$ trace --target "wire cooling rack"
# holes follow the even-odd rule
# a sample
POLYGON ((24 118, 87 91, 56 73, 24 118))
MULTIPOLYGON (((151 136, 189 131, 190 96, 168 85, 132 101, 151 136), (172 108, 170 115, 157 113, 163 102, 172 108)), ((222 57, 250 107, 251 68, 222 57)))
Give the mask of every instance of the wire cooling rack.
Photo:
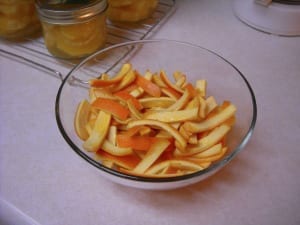
MULTIPOLYGON (((62 80, 67 73, 78 63, 78 60, 65 60, 56 58, 50 54, 47 50, 41 33, 37 37, 24 39, 17 42, 13 42, 6 40, 0 40, 0 56, 11 58, 14 60, 34 68, 42 70, 48 74, 62 80)), ((105 48, 106 47, 116 44, 128 41, 133 41, 145 39, 151 37, 164 23, 167 19, 175 10, 176 3, 175 0, 160 0, 157 9, 150 18, 142 22, 133 24, 115 23, 107 22, 108 30, 108 36, 105 48)))

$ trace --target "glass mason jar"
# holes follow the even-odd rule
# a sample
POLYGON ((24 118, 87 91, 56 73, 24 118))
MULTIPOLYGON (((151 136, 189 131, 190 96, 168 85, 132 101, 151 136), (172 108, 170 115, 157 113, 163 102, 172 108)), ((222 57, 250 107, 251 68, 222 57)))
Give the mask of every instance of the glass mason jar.
POLYGON ((88 0, 84 1, 76 0, 54 0, 50 1, 42 0, 37 0, 36 5, 42 25, 45 44, 49 52, 56 57, 71 59, 84 57, 104 47, 106 40, 106 17, 105 13, 107 8, 107 0, 88 0))
POLYGON ((9 39, 21 38, 30 35, 34 33, 40 29, 40 23, 36 12, 35 5, 35 0, 0 0, 0 36, 9 39))
POLYGON ((158 3, 158 0, 108 0, 109 7, 108 8, 107 14, 108 18, 112 21, 125 22, 136 22, 149 18, 152 14, 156 8, 158 3))

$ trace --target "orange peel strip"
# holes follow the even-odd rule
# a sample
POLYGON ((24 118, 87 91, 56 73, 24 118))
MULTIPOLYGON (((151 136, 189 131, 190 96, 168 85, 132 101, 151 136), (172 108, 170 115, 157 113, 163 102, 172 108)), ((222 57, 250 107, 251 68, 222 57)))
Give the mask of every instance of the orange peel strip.
POLYGON ((160 73, 160 77, 165 84, 172 89, 180 93, 183 93, 184 91, 184 90, 177 86, 172 82, 169 79, 165 71, 163 70, 161 70, 160 73))
POLYGON ((128 119, 127 118, 129 114, 130 113, 128 109, 122 105, 117 101, 112 100, 108 99, 101 98, 97 98, 93 103, 92 101, 92 107, 94 107, 112 114, 122 120, 128 119))
POLYGON ((159 157, 165 150, 168 146, 171 143, 166 139, 162 139, 155 141, 147 152, 145 156, 140 162, 133 170, 133 172, 138 173, 144 173, 159 157))
POLYGON ((207 115, 214 110, 214 109, 218 107, 218 105, 214 97, 212 96, 209 97, 205 99, 206 105, 205 114, 207 115))
POLYGON ((210 157, 216 155, 220 154, 222 151, 222 144, 219 143, 219 144, 214 145, 206 150, 200 153, 193 155, 193 157, 200 158, 210 157))
POLYGON ((148 108, 158 107, 167 108, 174 104, 176 102, 175 99, 168 97, 150 97, 146 98, 143 98, 139 99, 139 101, 143 107, 148 108))
POLYGON ((197 80, 196 83, 196 89, 200 95, 201 97, 205 97, 206 96, 206 92, 207 82, 206 80, 197 80))
POLYGON ((88 124, 90 112, 91 112, 91 106, 87 100, 82 100, 79 104, 76 111, 74 122, 75 130, 80 139, 84 140, 88 139, 89 135, 88 130, 87 132, 86 125, 88 124))
POLYGON ((168 111, 173 111, 182 109, 188 102, 191 96, 190 93, 191 92, 187 89, 186 88, 183 94, 174 104, 167 108, 168 111))
POLYGON ((193 108, 191 109, 182 110, 174 111, 157 111, 151 112, 144 114, 144 119, 149 119, 156 120, 168 123, 177 122, 181 122, 185 121, 192 120, 196 119, 198 115, 198 108, 193 108))
POLYGON ((107 80, 97 79, 91 79, 89 82, 90 86, 95 87, 103 87, 118 83, 119 82, 123 79, 123 78, 131 69, 131 64, 127 63, 125 64, 123 64, 120 70, 116 76, 112 79, 107 80))
POLYGON ((120 156, 131 155, 133 153, 132 148, 128 147, 121 147, 113 145, 112 143, 107 140, 104 140, 103 145, 102 143, 101 149, 106 152, 116 156, 120 156))
POLYGON ((107 113, 103 111, 100 111, 98 115, 94 126, 90 136, 89 137, 83 144, 83 147, 88 151, 96 152, 101 146, 105 139, 109 130, 111 118, 111 114, 107 113))
POLYGON ((123 89, 129 86, 134 82, 136 77, 136 73, 132 70, 130 70, 121 80, 121 81, 116 84, 117 85, 112 87, 112 91, 115 92, 123 89))
POLYGON ((164 88, 161 89, 161 90, 163 94, 171 98, 176 100, 176 101, 181 97, 181 93, 179 93, 168 87, 164 88))
POLYGON ((204 163, 211 163, 220 159, 224 156, 228 148, 226 147, 224 147, 222 148, 220 153, 209 157, 198 158, 194 157, 186 157, 185 159, 196 163, 200 165, 204 163))
POLYGON ((184 150, 186 148, 187 144, 187 142, 179 132, 175 128, 168 124, 160 121, 144 119, 142 120, 138 120, 130 121, 127 126, 129 128, 133 128, 131 127, 146 125, 151 126, 158 127, 168 132, 178 141, 180 150, 184 150))
POLYGON ((198 164, 190 161, 179 159, 173 159, 169 160, 166 160, 164 161, 154 165, 148 169, 145 173, 145 174, 152 175, 156 174, 163 170, 165 168, 170 166, 179 169, 183 169, 187 170, 198 171, 204 169, 198 164))
POLYGON ((99 150, 96 155, 96 159, 97 161, 99 157, 101 161, 102 160, 107 160, 111 161, 118 166, 131 170, 135 168, 141 160, 138 156, 134 154, 123 156, 115 156, 108 153, 104 151, 100 150, 99 150))
POLYGON ((200 153, 204 151, 221 141, 224 136, 230 131, 231 127, 227 125, 224 124, 220 126, 215 128, 206 136, 202 138, 198 141, 197 145, 188 146, 185 152, 178 152, 177 155, 179 156, 183 156, 194 155, 198 153, 200 153))
POLYGON ((147 79, 139 75, 137 75, 136 80, 137 85, 144 89, 145 92, 154 97, 160 97, 161 95, 161 90, 159 86, 147 79))
POLYGON ((218 126, 228 119, 234 115, 236 111, 236 107, 232 104, 231 104, 219 112, 215 115, 198 123, 194 122, 185 122, 183 125, 186 130, 191 132, 194 133, 202 132, 208 130, 213 129, 213 128, 218 126))

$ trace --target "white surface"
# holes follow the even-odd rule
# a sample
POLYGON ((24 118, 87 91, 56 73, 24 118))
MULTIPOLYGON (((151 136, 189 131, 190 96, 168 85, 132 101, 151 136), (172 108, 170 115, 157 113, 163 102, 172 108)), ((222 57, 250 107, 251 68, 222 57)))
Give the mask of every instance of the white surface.
POLYGON ((39 225, 39 223, 38 223, 23 212, 19 209, 14 206, 10 203, 2 199, 0 199, 0 224, 13 224, 32 225, 39 225))
POLYGON ((59 134, 54 115, 54 100, 60 81, 42 72, 0 55, 0 113, 1 117, 0 136, 0 194, 2 198, 39 223, 44 225, 103 224, 163 224, 208 224, 212 225, 231 224, 298 225, 300 221, 299 209, 300 205, 299 153, 300 113, 299 90, 300 78, 300 37, 289 38, 270 35, 254 30, 238 20, 234 15, 230 0, 211 1, 207 0, 181 0, 175 13, 154 37, 182 40, 201 45, 217 52, 233 63, 246 75, 256 94, 258 106, 258 119, 254 135, 244 151, 223 170, 207 180, 183 189, 161 192, 137 190, 121 186, 101 178, 96 170, 83 161, 72 151, 59 134))

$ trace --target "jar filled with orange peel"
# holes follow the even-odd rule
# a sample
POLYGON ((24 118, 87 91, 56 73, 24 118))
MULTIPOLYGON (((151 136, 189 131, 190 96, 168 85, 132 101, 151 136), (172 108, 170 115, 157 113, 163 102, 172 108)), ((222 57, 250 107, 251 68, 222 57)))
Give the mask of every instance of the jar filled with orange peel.
POLYGON ((37 0, 36 5, 42 25, 45 43, 48 50, 51 54, 57 57, 71 59, 78 58, 82 58, 104 47, 106 40, 106 17, 105 13, 107 8, 107 0, 95 0, 81 1, 69 0, 53 1, 37 0))
POLYGON ((35 7, 35 0, 0 0, 0 36, 7 39, 17 39, 26 37, 40 30, 40 22, 37 15, 35 7))
POLYGON ((145 19, 149 18, 152 15, 158 4, 158 0, 108 0, 109 5, 107 13, 108 18, 112 21, 125 22, 138 22, 145 19))

